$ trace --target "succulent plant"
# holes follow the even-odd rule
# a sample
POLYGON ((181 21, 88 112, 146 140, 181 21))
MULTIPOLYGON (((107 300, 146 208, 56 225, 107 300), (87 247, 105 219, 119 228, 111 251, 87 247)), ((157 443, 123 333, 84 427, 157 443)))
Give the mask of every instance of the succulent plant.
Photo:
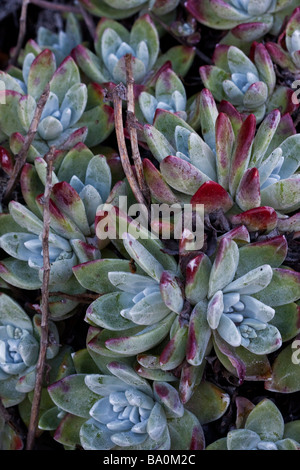
POLYGON ((114 127, 111 108, 102 101, 101 89, 92 85, 88 87, 80 81, 80 72, 75 62, 69 55, 57 69, 54 55, 49 49, 45 49, 37 57, 32 53, 27 54, 24 60, 22 71, 13 69, 9 72, 0 72, 0 79, 5 83, 6 113, 2 113, 0 120, 1 139, 3 143, 10 139, 13 145, 14 140, 26 135, 28 131, 36 110, 37 103, 47 83, 50 83, 50 94, 44 107, 34 140, 31 147, 31 152, 42 155, 48 152, 50 146, 67 149, 73 146, 80 141, 85 141, 89 146, 97 145, 108 136, 114 127), (106 129, 103 125, 103 133, 99 131, 98 122, 106 123, 106 129))
MULTIPOLYGON (((52 385, 48 389, 51 398, 60 408, 73 415, 83 418, 79 431, 80 443, 84 450, 166 450, 178 448, 196 450, 203 449, 204 443, 204 437, 201 425, 195 415, 184 408, 174 387, 167 383, 161 382, 153 382, 152 386, 144 379, 137 375, 131 367, 120 361, 111 361, 107 366, 110 374, 77 374, 67 377, 52 385), (68 394, 64 393, 66 384, 68 388, 68 394)), ((63 439, 63 422, 56 432, 58 439, 63 439)))
POLYGON ((133 76, 135 83, 140 84, 150 80, 159 67, 169 60, 172 62, 173 68, 177 73, 179 72, 183 75, 186 73, 190 66, 194 56, 194 49, 181 46, 176 46, 164 54, 159 57, 160 47, 159 35, 153 22, 148 14, 144 14, 135 21, 130 32, 121 24, 116 21, 104 18, 99 21, 97 28, 95 41, 94 45, 96 54, 91 51, 82 45, 77 46, 72 53, 78 65, 91 80, 99 84, 108 82, 117 83, 121 82, 126 83, 126 70, 125 57, 128 53, 132 55, 132 64, 133 76))
POLYGON ((300 6, 294 10, 283 31, 280 35, 277 42, 267 42, 266 47, 274 63, 275 63, 285 70, 286 69, 295 75, 295 79, 300 76, 300 6))
MULTIPOLYGON (((175 278, 179 274, 177 263, 173 257, 161 251, 163 244, 157 239, 147 239, 138 241, 128 233, 122 233, 123 243, 125 250, 125 260, 108 259, 84 263, 74 267, 74 274, 83 287, 89 285, 90 290, 94 290, 103 294, 88 307, 85 318, 87 322, 106 329, 108 335, 114 334, 106 341, 107 355, 117 353, 122 355, 125 347, 127 356, 133 356, 160 343, 167 335, 176 317, 180 312, 183 306, 183 299, 179 279, 175 278), (130 270, 129 257, 133 258, 137 267, 137 272, 133 274, 130 270), (90 283, 92 277, 101 281, 90 283), (126 329, 126 338, 122 338, 122 334, 126 329), (110 311, 109 317, 107 313, 108 307, 110 311)), ((117 222, 121 224, 127 220, 121 211, 117 222)), ((96 229, 96 233, 101 237, 99 224, 96 229)), ((143 231, 146 236, 147 231, 143 231)))
POLYGON ((251 113, 255 114, 257 121, 260 122, 268 112, 274 109, 280 109, 281 113, 291 112, 296 108, 291 99, 292 90, 284 86, 276 86, 276 76, 273 63, 269 54, 265 46, 261 42, 253 45, 250 58, 241 50, 235 46, 229 46, 221 44, 216 46, 213 58, 213 65, 205 65, 200 67, 199 72, 205 87, 210 90, 217 101, 226 100, 230 102, 236 107, 238 111, 247 115, 251 113))
POLYGON ((114 0, 113 2, 109 2, 106 0, 80 0, 81 5, 95 16, 117 19, 123 19, 132 16, 138 12, 143 12, 143 10, 150 10, 158 16, 164 16, 175 10, 179 4, 179 0, 132 0, 128 1, 120 0, 114 0))
POLYGON ((228 432, 227 437, 222 438, 207 446, 205 450, 295 450, 299 450, 300 444, 295 438, 299 439, 299 433, 296 432, 299 422, 298 420, 285 424, 281 412, 271 399, 264 399, 255 406, 245 398, 239 397, 238 401, 243 404, 244 412, 239 416, 237 421, 239 425, 234 429, 228 432), (244 422, 239 423, 242 419, 244 422))
POLYGON ((200 92, 200 118, 202 137, 181 118, 167 111, 160 110, 156 115, 153 125, 144 125, 145 139, 153 155, 160 164, 160 172, 148 159, 144 160, 145 176, 154 200, 161 202, 203 204, 206 213, 222 208, 232 223, 247 225, 250 231, 267 229, 271 230, 276 226, 278 218, 299 209, 299 178, 297 173, 299 137, 288 115, 281 116, 278 110, 271 111, 256 129, 256 119, 252 113, 244 120, 229 103, 224 103, 219 112, 210 91, 205 89, 200 92))
POLYGON ((66 19, 65 31, 61 30, 57 33, 54 32, 43 26, 40 26, 37 32, 37 36, 36 41, 31 39, 26 43, 22 56, 18 59, 22 60, 28 53, 32 53, 36 56, 45 49, 51 50, 55 56, 57 65, 60 65, 67 56, 69 56, 74 47, 82 43, 82 34, 80 24, 76 16, 72 13, 68 13, 66 19))
POLYGON ((252 0, 188 0, 185 4, 188 11, 201 23, 213 29, 230 30, 235 38, 241 39, 248 42, 251 42, 260 38, 269 32, 276 35, 279 31, 284 17, 290 12, 290 8, 297 4, 295 0, 285 0, 281 1, 263 0, 259 2, 252 0))
MULTIPOLYGON (((2 293, 0 295, 0 352, 0 396, 5 406, 12 406, 21 402, 29 391, 33 390, 35 383, 36 367, 39 353, 40 321, 39 315, 34 315, 32 320, 19 304, 6 294, 2 293)), ((59 348, 59 340, 58 331, 54 323, 50 321, 49 325, 50 333, 49 337, 50 341, 47 351, 47 358, 52 359, 57 355, 59 348)))
MULTIPOLYGON (((291 271, 277 268, 284 262, 288 244, 283 236, 248 246, 249 234, 245 228, 220 236, 218 250, 212 261, 203 252, 188 263, 186 273, 177 265, 170 255, 159 253, 156 240, 139 241, 129 234, 122 234, 124 247, 139 269, 134 273, 129 272, 130 264, 126 259, 122 262, 127 271, 116 271, 117 263, 113 260, 85 263, 73 268, 74 274, 83 287, 88 287, 102 295, 87 308, 86 322, 104 329, 101 334, 99 351, 106 357, 117 355, 135 356, 164 344, 159 359, 159 367, 164 371, 171 371, 180 366, 185 359, 191 366, 201 366, 212 338, 219 350, 232 349, 231 355, 235 358, 240 377, 246 374, 243 362, 239 355, 241 348, 255 355, 266 355, 280 347, 282 341, 279 329, 270 323, 276 313, 273 307, 298 301, 300 293, 299 276, 291 271), (274 293, 278 288, 278 275, 282 276, 281 299, 275 298, 274 293), (247 244, 239 249, 234 237, 247 244), (290 293, 285 292, 284 285, 290 285, 290 293), (91 281, 94 277, 102 279, 100 283, 91 281), (260 256, 255 258, 255 249, 259 250, 260 256)), ((120 214, 118 224, 124 221, 124 216, 120 214)), ((182 391, 190 397, 192 392, 182 391)))

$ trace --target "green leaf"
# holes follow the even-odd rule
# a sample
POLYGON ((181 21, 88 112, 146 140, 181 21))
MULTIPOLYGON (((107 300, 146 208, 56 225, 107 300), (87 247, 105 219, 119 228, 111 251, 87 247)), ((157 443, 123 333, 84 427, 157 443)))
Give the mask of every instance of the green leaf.
POLYGON ((127 333, 127 336, 109 339, 105 343, 106 347, 113 352, 121 353, 124 355, 134 355, 149 350, 158 344, 166 337, 175 318, 176 314, 172 313, 159 322, 140 330, 138 334, 130 335, 130 329, 127 333))
POLYGON ((277 327, 281 334, 283 343, 284 342, 288 341, 298 335, 300 331, 300 306, 295 303, 292 303, 281 306, 275 307, 275 314, 274 318, 269 323, 277 327))
POLYGON ((113 292, 100 297, 90 304, 86 312, 85 321, 110 330, 120 331, 135 327, 134 323, 121 316, 120 311, 133 305, 132 299, 133 295, 123 292, 113 292))
POLYGON ((173 418, 168 420, 168 425, 170 433, 171 439, 171 450, 203 450, 205 445, 205 438, 203 430, 197 418, 194 414, 187 410, 185 410, 183 416, 179 418, 173 418))
POLYGON ((57 69, 54 74, 50 82, 50 91, 58 97, 59 103, 62 103, 65 96, 70 88, 74 85, 80 83, 80 74, 79 69, 74 60, 71 56, 68 56, 61 64, 57 69))
POLYGON ((80 439, 79 434, 81 426, 86 422, 86 418, 78 417, 71 414, 67 414, 62 420, 60 424, 56 430, 54 436, 54 440, 59 443, 63 445, 71 448, 75 448, 80 445, 80 439))
POLYGON ((36 100, 38 100, 44 90, 46 86, 50 81, 56 69, 56 63, 54 54, 48 49, 45 49, 35 58, 30 68, 28 77, 27 86, 28 94, 32 96, 36 100))
POLYGON ((91 391, 85 384, 85 374, 75 374, 64 378, 48 387, 48 391, 53 402, 60 408, 67 412, 82 418, 89 418, 89 412, 94 403, 99 400, 99 395, 91 391))
POLYGON ((35 270, 29 267, 27 262, 11 258, 7 258, 1 261, 0 266, 0 277, 9 284, 10 284, 21 289, 30 290, 35 290, 40 288, 42 284, 39 278, 38 271, 35 270))
POLYGON ((202 381, 198 387, 195 390, 189 401, 185 404, 185 408, 192 412, 199 420, 202 425, 215 421, 222 417, 228 409, 230 402, 230 396, 220 388, 213 384, 207 381, 202 381))
POLYGON ((264 264, 268 264, 273 268, 277 268, 282 264, 286 257, 287 251, 287 242, 285 236, 277 236, 261 242, 250 243, 239 248, 239 261, 236 274, 236 277, 240 277, 250 271, 264 264))
POLYGON ((73 272, 76 278, 81 285, 86 288, 94 292, 101 294, 105 293, 114 292, 116 289, 109 280, 108 275, 109 272, 121 270, 125 272, 131 272, 131 267, 130 262, 126 260, 116 259, 101 259, 99 260, 91 261, 78 265, 73 268, 73 272))
POLYGON ((215 260, 212 267, 209 279, 209 285, 208 296, 211 297, 219 290, 221 290, 226 286, 230 285, 231 282, 234 278, 236 270, 238 265, 239 259, 239 250, 237 245, 232 239, 224 238, 220 241, 219 245, 215 260))
POLYGON ((30 319, 24 310, 20 306, 17 302, 7 295, 3 293, 0 293, 0 321, 2 325, 11 324, 16 326, 22 329, 25 329, 32 333, 32 323, 30 319))
POLYGON ((268 305, 273 307, 280 306, 296 301, 300 298, 300 273, 287 269, 277 268, 273 268, 273 276, 271 282, 262 290, 254 295, 255 298, 268 305))
POLYGON ((261 440, 266 441, 270 441, 275 442, 282 439, 284 430, 284 421, 282 416, 279 410, 276 405, 272 401, 268 399, 264 399, 257 405, 255 407, 249 414, 246 421, 245 426, 246 429, 256 432, 260 436, 261 440))

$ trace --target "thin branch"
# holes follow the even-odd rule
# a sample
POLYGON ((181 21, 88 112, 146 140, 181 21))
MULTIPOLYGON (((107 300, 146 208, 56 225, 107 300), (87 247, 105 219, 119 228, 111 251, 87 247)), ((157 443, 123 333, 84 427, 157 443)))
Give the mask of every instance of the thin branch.
POLYGON ((19 23, 19 33, 18 37, 17 44, 13 52, 13 54, 9 62, 10 65, 15 65, 19 56, 24 40, 26 32, 27 14, 28 6, 30 2, 30 0, 23 0, 22 5, 20 18, 19 23))
POLYGON ((126 89, 122 83, 121 83, 113 89, 112 96, 114 107, 114 111, 115 127, 119 151, 120 157, 124 171, 134 195, 139 203, 147 207, 145 199, 138 184, 131 166, 127 150, 125 138, 124 133, 123 118, 122 113, 122 98, 125 98, 126 94, 126 89))
POLYGON ((145 180, 142 161, 139 150, 138 141, 137 130, 134 124, 136 121, 135 111, 134 88, 134 81, 132 69, 132 55, 128 53, 125 57, 126 69, 127 95, 127 111, 129 132, 131 144, 132 152, 132 156, 136 170, 137 180, 144 197, 148 204, 150 203, 150 192, 147 184, 145 180))
POLYGON ((80 12, 87 27, 91 36, 93 39, 94 40, 96 36, 96 28, 92 18, 89 14, 81 4, 79 4, 79 6, 80 12))
POLYGON ((42 113, 44 107, 48 99, 50 91, 50 86, 48 82, 37 104, 34 116, 30 125, 29 131, 25 138, 23 146, 19 154, 16 156, 16 160, 13 172, 7 186, 4 196, 4 201, 7 201, 9 199, 12 192, 17 184, 21 171, 23 167, 26 162, 28 152, 31 145, 35 137, 42 113))
POLYGON ((28 429, 27 442, 26 450, 32 450, 34 445, 36 431, 38 423, 39 412, 45 364, 47 349, 49 342, 49 328, 48 324, 49 312, 49 288, 50 270, 49 243, 50 221, 50 210, 49 205, 52 188, 52 175, 53 159, 55 151, 53 146, 45 157, 47 164, 47 173, 46 182, 43 200, 43 236, 42 240, 43 258, 43 278, 42 287, 41 316, 41 328, 40 349, 38 361, 36 369, 36 379, 33 399, 32 404, 30 421, 28 429))

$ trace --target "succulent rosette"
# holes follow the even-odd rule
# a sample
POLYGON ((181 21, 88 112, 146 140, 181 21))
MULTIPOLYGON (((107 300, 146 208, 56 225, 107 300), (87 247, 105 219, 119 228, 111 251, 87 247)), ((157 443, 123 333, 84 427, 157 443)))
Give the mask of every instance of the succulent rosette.
POLYGON ((96 32, 96 36, 94 44, 95 53, 82 45, 77 46, 74 50, 72 54, 81 70, 94 82, 99 83, 117 83, 121 82, 126 83, 126 68, 125 57, 128 53, 132 55, 132 65, 133 77, 136 84, 146 83, 163 64, 169 60, 171 61, 175 71, 185 74, 189 68, 194 57, 194 49, 189 47, 177 46, 173 47, 165 54, 160 55, 160 45, 159 36, 156 27, 148 14, 145 14, 135 20, 133 24, 130 32, 121 24, 116 21, 104 18, 99 21, 96 32))
MULTIPOLYGON (((295 307, 295 322, 297 317, 297 305, 300 293, 300 282, 299 273, 285 268, 283 264, 287 251, 287 243, 283 236, 276 237, 260 242, 238 245, 241 234, 237 235, 235 229, 220 237, 217 251, 211 264, 206 254, 201 254, 187 264, 185 294, 187 299, 194 307, 190 317, 187 347, 187 361, 197 366, 203 361, 212 335, 214 349, 222 363, 238 377, 242 380, 248 378, 259 380, 270 378, 271 371, 266 355, 280 348, 283 340, 287 341, 288 335, 280 325, 283 315, 291 308, 295 307), (255 372, 251 365, 255 356, 262 359, 255 372), (263 257, 254 259, 256 250, 263 257)), ((294 338, 299 333, 296 326, 291 334, 294 338)))
POLYGON ((150 10, 158 16, 163 16, 167 15, 175 10, 179 4, 179 0, 132 0, 128 1, 120 0, 114 0, 110 2, 106 0, 80 0, 80 2, 85 9, 96 16, 117 19, 123 19, 134 15, 139 12, 143 12, 143 10, 150 10))
POLYGON ((153 124, 155 116, 157 110, 164 109, 177 115, 187 122, 190 126, 197 130, 200 124, 200 93, 197 93, 189 98, 187 98, 185 87, 177 74, 169 67, 165 67, 158 73, 157 78, 153 87, 147 87, 141 90, 138 96, 136 109, 135 112, 139 121, 146 123, 153 124))
MULTIPOLYGON (((6 406, 12 406, 21 402, 29 391, 33 390, 35 382, 36 368, 39 353, 40 323, 40 318, 38 314, 31 319, 19 304, 6 294, 0 293, 0 300, 0 396, 6 406)), ((51 340, 47 349, 47 359, 52 359, 57 355, 59 348, 59 340, 58 331, 54 323, 50 322, 49 324, 51 340)))
POLYGON ((281 23, 284 18, 296 4, 296 0, 282 0, 284 1, 264 0, 258 2, 255 0, 187 0, 185 5, 188 11, 202 24, 214 29, 227 30, 232 30, 233 36, 244 41, 251 42, 260 38, 269 32, 276 35, 280 31, 281 23))
MULTIPOLYGON (((104 155, 95 155, 82 143, 80 143, 68 152, 57 151, 54 165, 60 163, 58 171, 52 175, 53 186, 50 207, 51 222, 50 223, 49 252, 51 268, 50 279, 50 291, 58 291, 72 294, 84 292, 72 274, 72 267, 76 264, 100 258, 99 246, 95 236, 95 221, 98 207, 102 205, 109 197, 113 198, 119 187, 123 188, 122 183, 118 184, 116 190, 111 189, 111 171, 104 155)), ((1 214, 1 247, 10 257, 1 261, 1 277, 9 283, 24 289, 34 290, 41 287, 43 272, 43 253, 42 244, 43 222, 43 193, 46 180, 47 164, 43 158, 39 157, 34 160, 34 165, 28 163, 24 166, 21 177, 22 194, 27 205, 23 205, 15 201, 9 202, 9 214, 1 214)), ((52 315, 56 318, 61 318, 75 308, 76 302, 64 299, 56 300, 54 296, 51 303, 52 315)))
MULTIPOLYGON (((121 260, 107 259, 83 263, 73 268, 74 274, 83 287, 88 285, 91 290, 105 294, 101 296, 88 307, 85 318, 88 323, 103 328, 108 336, 105 346, 108 355, 118 354, 132 356, 158 345, 167 335, 176 317, 180 312, 183 306, 183 298, 180 284, 178 267, 174 257, 162 252, 163 245, 159 239, 145 239, 139 241, 125 229, 125 233, 122 234, 122 240, 125 259, 121 260), (129 258, 134 260, 137 268, 135 273, 130 272, 129 258), (95 283, 89 284, 94 277, 95 283), (125 330, 127 337, 122 337, 125 330), (109 308, 110 316, 106 315, 109 308)), ((117 219, 117 223, 123 223, 127 221, 121 212, 117 219)), ((101 237, 99 223, 95 232, 101 237)), ((145 228, 144 235, 149 235, 145 228)))
MULTIPOLYGON (((159 348, 159 360, 154 368, 166 371, 168 376, 185 362, 197 369, 183 372, 180 394, 184 402, 189 399, 197 382, 196 376, 200 374, 205 355, 210 349, 213 341, 221 355, 229 350, 237 369, 235 373, 242 379, 248 376, 247 366, 242 358, 243 354, 263 357, 262 361, 266 361, 266 355, 278 349, 282 342, 281 333, 273 323, 276 307, 299 301, 300 287, 298 274, 280 267, 286 257, 287 244, 284 236, 272 238, 264 242, 249 244, 249 234, 245 227, 240 227, 220 237, 217 252, 212 260, 203 253, 191 260, 183 273, 173 258, 158 251, 159 247, 154 240, 139 241, 128 233, 123 235, 123 244, 130 258, 134 260, 137 268, 134 273, 130 272, 130 262, 126 259, 122 261, 126 271, 114 271, 120 261, 106 260, 84 263, 73 268, 74 274, 83 287, 88 287, 102 295, 87 308, 86 321, 92 325, 104 329, 88 343, 93 351, 105 357, 134 356, 159 348), (185 389, 186 383, 191 372, 196 380, 185 389), (93 281, 93 278, 101 279, 101 283, 93 281), (254 256, 258 249, 261 257, 254 256), (239 248, 237 243, 246 245, 239 248)), ((121 213, 118 224, 122 221, 121 213)), ((226 367, 231 368, 225 361, 226 367)))
MULTIPOLYGON (((204 204, 205 213, 209 213, 221 208, 232 223, 246 225, 250 231, 257 230, 273 230, 280 219, 283 227, 288 230, 288 214, 299 209, 299 177, 297 173, 299 148, 299 137, 289 115, 282 116, 277 109, 267 115, 257 129, 255 116, 251 114, 245 119, 227 102, 223 102, 219 112, 210 90, 204 89, 200 94, 201 115, 200 120, 202 137, 181 118, 167 111, 160 110, 156 114, 153 125, 144 125, 145 138, 151 152, 159 163, 159 171, 148 159, 144 160, 145 176, 154 200, 163 203, 181 203, 204 204)), ((294 220, 293 228, 298 223, 294 220)))
POLYGON ((276 86, 276 76, 273 63, 265 45, 258 43, 253 45, 250 58, 241 50, 235 46, 229 46, 221 44, 216 46, 213 57, 213 65, 205 65, 200 67, 199 72, 205 87, 210 90, 217 101, 227 100, 235 106, 239 112, 247 115, 251 113, 255 114, 257 121, 260 122, 265 116, 268 113, 274 109, 280 109, 282 114, 294 111, 295 107, 291 99, 292 91, 290 88, 283 86, 276 86))
POLYGON ((74 60, 69 55, 57 69, 54 53, 46 49, 36 56, 32 53, 27 54, 24 60, 22 70, 12 68, 8 72, 1 72, 0 76, 5 85, 6 112, 2 114, 0 120, 1 142, 10 141, 13 147, 15 140, 21 139, 28 131, 36 110, 37 103, 47 84, 50 83, 50 94, 44 107, 34 140, 31 147, 31 152, 42 155, 48 151, 50 146, 67 149, 73 147, 77 142, 84 141, 89 145, 97 145, 109 135, 114 127, 111 117, 112 113, 111 108, 103 104, 100 88, 100 98, 98 88, 92 85, 87 86, 81 82, 79 70, 74 60), (103 134, 97 130, 99 121, 107 125, 103 134))
POLYGON ((236 421, 236 428, 228 432, 227 436, 216 441, 206 447, 206 450, 281 450, 299 450, 300 446, 299 441, 299 420, 289 422, 285 424, 281 412, 271 399, 263 399, 257 405, 253 405, 250 401, 243 397, 237 397, 238 417, 236 421))
POLYGON ((280 35, 277 42, 267 42, 266 47, 274 63, 280 66, 282 69, 290 71, 296 78, 300 76, 300 6, 293 11, 293 12, 286 25, 284 31, 280 35))
POLYGON ((45 49, 51 50, 55 56, 57 65, 60 65, 67 56, 69 56, 73 48, 82 43, 82 34, 80 24, 76 16, 72 13, 68 13, 66 19, 65 30, 62 30, 56 33, 43 26, 38 27, 36 40, 31 39, 27 42, 20 58, 19 57, 20 62, 28 53, 32 53, 36 56, 45 49))
MULTIPOLYGON (((86 450, 166 450, 179 448, 184 449, 199 450, 204 448, 204 437, 201 425, 195 415, 184 408, 174 387, 167 383, 161 382, 153 382, 152 386, 144 379, 137 375, 131 367, 121 361, 112 361, 106 366, 110 374, 77 374, 69 376, 55 383, 48 388, 49 393, 55 404, 68 413, 81 419, 78 435, 79 444, 86 450), (67 385, 68 393, 64 392, 67 385)), ((65 424, 69 415, 61 424, 56 431, 55 435, 57 439, 63 441, 65 424)))

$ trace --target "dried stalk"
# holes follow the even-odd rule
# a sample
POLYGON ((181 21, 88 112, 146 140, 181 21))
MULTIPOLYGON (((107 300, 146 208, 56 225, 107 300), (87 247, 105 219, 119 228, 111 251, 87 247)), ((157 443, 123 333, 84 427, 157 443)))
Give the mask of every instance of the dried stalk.
POLYGON ((44 107, 46 103, 49 96, 50 90, 50 86, 51 85, 47 84, 37 104, 36 110, 27 135, 26 135, 24 143, 20 153, 16 156, 16 160, 13 172, 7 186, 4 196, 4 201, 8 201, 10 197, 12 192, 17 184, 21 171, 23 167, 26 162, 28 152, 31 145, 35 137, 42 113, 44 107))
POLYGON ((128 53, 125 57, 126 69, 127 95, 127 112, 129 133, 131 144, 132 152, 132 156, 136 170, 137 180, 144 197, 148 204, 150 203, 150 192, 147 184, 145 180, 142 161, 139 150, 138 141, 137 130, 135 124, 136 120, 135 111, 134 88, 134 81, 132 69, 132 55, 128 53))
POLYGON ((19 33, 18 37, 17 44, 13 52, 13 54, 9 62, 11 66, 12 65, 15 65, 19 56, 24 40, 26 32, 27 14, 28 6, 30 2, 30 0, 23 0, 22 5, 20 18, 19 23, 19 33))
POLYGON ((131 166, 127 150, 125 138, 124 133, 123 118, 122 113, 122 97, 125 97, 126 90, 123 84, 120 84, 115 87, 112 93, 112 97, 114 106, 114 110, 115 128, 117 139, 120 157, 124 171, 129 183, 132 190, 138 202, 138 203, 142 204, 147 207, 146 201, 140 188, 138 184, 131 166))
POLYGON ((45 157, 47 164, 47 174, 43 204, 43 236, 42 240, 43 258, 43 273, 41 311, 41 329, 40 350, 36 370, 36 379, 33 399, 32 404, 30 421, 28 430, 26 450, 32 450, 34 445, 36 431, 38 423, 39 411, 41 397, 43 378, 47 349, 49 342, 48 334, 49 335, 48 319, 49 315, 49 289, 50 269, 49 246, 50 216, 50 199, 52 188, 52 175, 53 159, 55 150, 53 146, 45 157))

